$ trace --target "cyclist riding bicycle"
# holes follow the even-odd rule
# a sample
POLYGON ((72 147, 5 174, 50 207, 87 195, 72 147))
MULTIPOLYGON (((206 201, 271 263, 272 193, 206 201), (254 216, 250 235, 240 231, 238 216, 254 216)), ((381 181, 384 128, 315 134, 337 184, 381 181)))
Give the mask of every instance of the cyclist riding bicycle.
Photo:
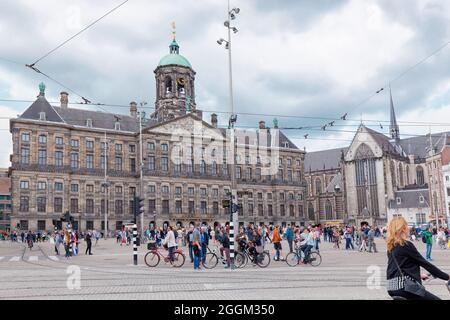
POLYGON ((253 259, 253 264, 256 264, 259 252, 258 251, 258 247, 261 247, 262 245, 262 237, 256 230, 254 231, 253 232, 253 241, 249 241, 248 244, 249 252, 253 259))
POLYGON ((32 231, 29 231, 26 237, 26 240, 29 248, 31 249, 33 246, 33 236, 31 232, 32 231))
POLYGON ((301 241, 299 245, 300 245, 300 248, 304 255, 303 259, 303 263, 305 263, 310 260, 309 259, 310 253, 315 244, 315 241, 313 236, 309 230, 308 228, 305 228, 303 232, 300 236, 301 241))
POLYGON ((387 290, 389 295, 397 300, 400 298, 406 300, 440 300, 440 298, 427 291, 422 285, 422 281, 428 278, 426 274, 421 274, 421 267, 427 270, 433 277, 448 281, 450 278, 449 274, 445 273, 423 258, 412 242, 408 241, 409 237, 409 229, 406 220, 402 217, 396 217, 389 222, 388 231, 387 248, 388 256, 387 279, 387 290))

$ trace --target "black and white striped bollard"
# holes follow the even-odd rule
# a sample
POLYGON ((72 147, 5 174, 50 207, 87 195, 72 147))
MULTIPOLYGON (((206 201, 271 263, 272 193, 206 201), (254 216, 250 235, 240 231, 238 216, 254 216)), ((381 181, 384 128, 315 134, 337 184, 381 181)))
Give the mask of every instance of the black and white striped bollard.
POLYGON ((233 270, 234 266, 234 255, 235 247, 234 243, 235 239, 234 232, 234 223, 232 219, 230 222, 229 238, 230 244, 230 253, 231 267, 233 270))
POLYGON ((138 266, 138 257, 137 240, 137 226, 135 223, 133 226, 133 261, 134 265, 138 266))

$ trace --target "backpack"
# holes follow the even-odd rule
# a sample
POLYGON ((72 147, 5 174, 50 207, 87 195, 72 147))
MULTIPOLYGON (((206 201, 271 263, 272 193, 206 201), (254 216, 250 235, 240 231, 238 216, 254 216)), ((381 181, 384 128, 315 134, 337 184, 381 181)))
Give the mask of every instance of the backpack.
POLYGON ((424 233, 422 236, 422 242, 426 244, 427 243, 427 239, 424 233))

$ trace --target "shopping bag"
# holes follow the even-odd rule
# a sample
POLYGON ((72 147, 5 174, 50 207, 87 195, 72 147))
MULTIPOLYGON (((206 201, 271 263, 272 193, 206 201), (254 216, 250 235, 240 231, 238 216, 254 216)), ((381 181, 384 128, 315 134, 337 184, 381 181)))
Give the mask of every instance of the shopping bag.
POLYGON ((448 240, 448 247, 450 250, 450 240, 448 240))

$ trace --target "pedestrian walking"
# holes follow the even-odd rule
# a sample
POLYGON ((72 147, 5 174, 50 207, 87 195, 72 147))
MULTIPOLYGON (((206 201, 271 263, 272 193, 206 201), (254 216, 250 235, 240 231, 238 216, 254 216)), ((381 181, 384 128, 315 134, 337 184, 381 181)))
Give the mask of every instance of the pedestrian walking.
POLYGON ((192 264, 194 262, 193 245, 193 233, 194 229, 193 226, 190 226, 190 228, 188 232, 187 231, 186 240, 187 244, 188 242, 189 256, 192 264))
POLYGON ((371 227, 367 235, 368 247, 368 252, 372 252, 372 248, 373 250, 373 252, 376 253, 378 252, 376 247, 375 238, 376 231, 375 231, 374 227, 371 227))
POLYGON ((426 245, 426 258, 428 261, 432 261, 431 254, 433 242, 432 228, 427 228, 422 234, 422 240, 426 245))
POLYGON ((279 228, 278 224, 274 229, 272 237, 272 242, 274 245, 275 254, 274 255, 274 260, 277 261, 284 261, 284 259, 282 255, 282 247, 281 243, 282 239, 280 235, 279 228))
POLYGON ((61 234, 59 232, 55 232, 54 239, 54 245, 55 253, 58 257, 59 255, 59 248, 62 242, 63 242, 62 239, 61 234))
POLYGON ((289 251, 290 253, 293 252, 293 247, 294 233, 293 226, 288 225, 288 226, 284 234, 284 236, 285 238, 288 243, 289 247, 289 251))
POLYGON ((350 228, 347 228, 344 234, 344 238, 346 243, 346 245, 345 249, 347 250, 352 249, 350 250, 354 250, 352 234, 352 230, 351 232, 350 228))
POLYGON ((219 233, 219 237, 218 241, 219 241, 221 245, 220 249, 219 249, 222 260, 224 259, 224 255, 225 253, 226 260, 226 264, 225 268, 229 268, 231 267, 230 250, 230 241, 227 233, 223 227, 222 226, 219 233))
POLYGON ((367 251, 366 240, 367 242, 367 237, 366 233, 365 233, 363 228, 361 228, 359 232, 360 245, 359 250, 360 252, 365 251, 367 251))
POLYGON ((64 240, 65 256, 67 259, 70 258, 71 254, 71 237, 70 233, 66 230, 64 232, 64 240))
POLYGON ((89 252, 89 255, 92 255, 91 248, 92 250, 92 237, 90 232, 87 232, 85 238, 86 243, 87 247, 85 253, 86 256, 89 252))
POLYGON ((202 252, 202 262, 205 263, 206 259, 207 248, 209 244, 209 236, 207 232, 205 227, 201 227, 201 238, 200 240, 202 252))
POLYGON ((196 222, 195 228, 192 235, 193 239, 192 241, 194 261, 194 270, 201 270, 200 265, 200 263, 202 255, 201 242, 201 238, 200 223, 196 222))

